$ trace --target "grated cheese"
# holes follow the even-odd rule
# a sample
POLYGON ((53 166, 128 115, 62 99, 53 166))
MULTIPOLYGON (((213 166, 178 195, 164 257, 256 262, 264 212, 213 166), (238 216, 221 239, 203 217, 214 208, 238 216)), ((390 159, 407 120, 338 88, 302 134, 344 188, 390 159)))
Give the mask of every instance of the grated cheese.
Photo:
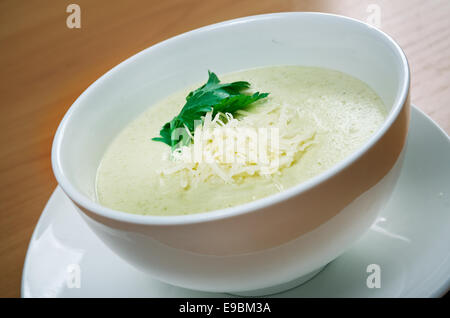
MULTIPOLYGON (((194 142, 188 146, 183 146, 166 155, 165 165, 158 170, 161 178, 176 174, 181 176, 180 187, 187 188, 214 178, 229 184, 239 182, 248 177, 255 176, 264 176, 270 178, 281 173, 281 170, 292 165, 311 146, 317 142, 316 138, 317 128, 321 125, 313 118, 307 122, 317 123, 310 128, 306 130, 300 125, 291 123, 296 116, 302 119, 303 114, 298 111, 298 107, 287 104, 262 107, 254 112, 239 111, 237 118, 228 113, 217 113, 213 119, 212 112, 207 113, 202 123, 196 127, 193 136, 187 131, 194 142)), ((282 187, 274 182, 279 191, 282 191, 282 187)))

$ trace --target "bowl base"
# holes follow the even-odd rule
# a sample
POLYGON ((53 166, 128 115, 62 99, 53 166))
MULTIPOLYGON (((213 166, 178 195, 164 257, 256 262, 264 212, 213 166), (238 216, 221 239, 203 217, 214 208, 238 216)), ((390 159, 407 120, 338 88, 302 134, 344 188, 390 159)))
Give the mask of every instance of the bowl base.
POLYGON ((305 283, 310 280, 323 270, 327 266, 325 265, 307 274, 286 283, 281 284, 265 288, 254 290, 247 291, 231 292, 228 294, 240 296, 245 296, 249 297, 254 296, 254 297, 265 296, 276 294, 295 288, 305 283))

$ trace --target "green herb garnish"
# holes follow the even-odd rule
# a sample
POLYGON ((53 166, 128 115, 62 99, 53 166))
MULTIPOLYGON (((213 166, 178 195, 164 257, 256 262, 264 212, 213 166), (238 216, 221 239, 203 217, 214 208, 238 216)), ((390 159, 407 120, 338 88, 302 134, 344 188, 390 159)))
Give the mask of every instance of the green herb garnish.
POLYGON ((195 90, 189 93, 186 98, 186 102, 180 113, 164 125, 160 132, 160 136, 151 139, 165 143, 174 149, 181 145, 187 145, 191 142, 191 138, 186 134, 179 134, 175 131, 180 128, 189 130, 193 136, 195 128, 195 123, 200 120, 209 112, 213 111, 213 117, 218 113, 229 113, 234 114, 236 111, 246 109, 249 105, 258 100, 267 97, 270 93, 261 93, 257 92, 252 95, 243 94, 242 91, 250 88, 250 82, 242 81, 221 84, 215 73, 208 71, 209 77, 207 83, 195 90))

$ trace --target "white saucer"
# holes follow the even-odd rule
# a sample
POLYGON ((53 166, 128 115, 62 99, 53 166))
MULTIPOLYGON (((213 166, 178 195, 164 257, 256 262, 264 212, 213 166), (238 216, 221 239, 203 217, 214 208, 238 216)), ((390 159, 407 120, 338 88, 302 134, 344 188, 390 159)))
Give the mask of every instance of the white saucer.
MULTIPOLYGON (((380 217, 368 232, 345 253, 331 263, 309 282, 273 297, 435 297, 443 295, 450 288, 450 139, 435 123, 420 111, 413 107, 411 125, 404 166, 392 199, 382 212, 380 217), (366 281, 369 274, 366 270, 369 264, 378 264, 381 269, 381 288, 367 288, 366 281)), ((184 289, 162 283, 136 270, 113 254, 89 229, 60 188, 58 187, 51 197, 41 216, 31 239, 24 266, 21 292, 24 297, 230 297, 225 294, 215 294, 184 289), (78 280, 81 288, 76 288, 78 280)))

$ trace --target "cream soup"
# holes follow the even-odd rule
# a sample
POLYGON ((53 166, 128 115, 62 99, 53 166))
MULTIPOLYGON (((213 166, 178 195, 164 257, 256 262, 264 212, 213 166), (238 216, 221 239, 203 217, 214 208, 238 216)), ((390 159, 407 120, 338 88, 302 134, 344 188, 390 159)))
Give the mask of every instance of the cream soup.
MULTIPOLYGON (((214 118, 207 118, 203 120, 219 127, 250 128, 259 132, 259 128, 267 129, 273 141, 276 135, 278 143, 272 152, 267 152, 268 156, 276 156, 277 165, 265 170, 256 162, 233 163, 229 161, 187 162, 173 156, 171 148, 162 142, 151 141, 152 137, 158 136, 161 127, 179 113, 185 102, 186 95, 201 85, 193 86, 174 94, 155 104, 128 125, 112 142, 105 153, 98 168, 96 190, 99 203, 116 210, 145 215, 178 215, 205 212, 239 205, 277 193, 307 180, 327 170, 361 147, 380 126, 386 117, 386 109, 380 97, 365 83, 347 74, 325 68, 294 66, 274 66, 247 70, 218 76, 222 82, 247 81, 252 85, 247 92, 270 92, 269 96, 256 102, 247 110, 233 117, 223 116, 219 122, 212 122, 214 118)), ((204 143, 212 151, 218 137, 213 135, 204 143)), ((186 147, 193 148, 195 143, 186 147)), ((267 147, 273 144, 267 141, 267 147)))

